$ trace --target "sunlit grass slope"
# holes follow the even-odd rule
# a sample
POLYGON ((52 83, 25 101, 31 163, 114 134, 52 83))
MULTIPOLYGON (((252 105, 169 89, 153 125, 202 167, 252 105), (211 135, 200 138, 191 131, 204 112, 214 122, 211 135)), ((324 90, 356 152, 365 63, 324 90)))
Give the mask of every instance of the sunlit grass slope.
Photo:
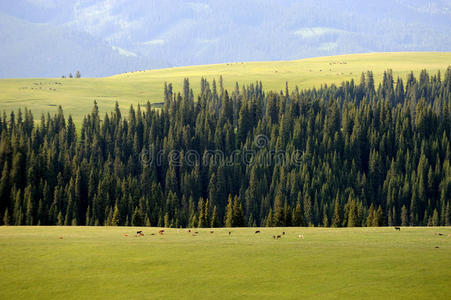
POLYGON ((239 299, 302 299, 306 298, 331 299, 451 299, 451 229, 451 227, 421 228, 404 227, 399 231, 389 228, 262 228, 260 234, 255 234, 255 228, 231 229, 230 237, 227 229, 200 229, 196 237, 184 230, 166 229, 164 236, 158 236, 156 228, 106 227, 4 227, 0 228, 0 299, 239 299), (135 237, 136 230, 144 230, 144 237, 135 237), (282 234, 282 230, 287 233, 279 239, 273 239, 273 234, 282 234), (444 235, 434 235, 437 231, 444 235), (303 233, 304 239, 298 237, 303 233))
POLYGON ((62 105, 65 111, 71 114, 79 122, 83 116, 91 111, 93 101, 96 100, 102 113, 111 111, 116 100, 124 110, 128 110, 130 104, 135 105, 149 101, 153 103, 162 101, 164 82, 172 82, 176 91, 180 91, 184 80, 187 76, 195 93, 199 89, 201 76, 211 80, 222 75, 225 87, 230 90, 234 89, 236 81, 241 85, 261 80, 265 90, 285 90, 285 82, 288 82, 290 88, 297 86, 301 88, 318 87, 322 84, 340 83, 350 79, 359 80, 362 71, 373 70, 377 84, 380 80, 383 72, 388 69, 393 69, 395 77, 400 76, 404 79, 411 70, 417 73, 423 69, 435 73, 439 70, 443 72, 451 63, 451 52, 409 52, 407 53, 383 53, 344 55, 329 57, 323 57, 290 61, 254 62, 242 62, 160 69, 122 74, 106 78, 56 79, 8 79, 0 80, 0 110, 8 111, 22 107, 27 107, 33 111, 35 118, 39 118, 42 112, 55 112, 58 105, 62 105))

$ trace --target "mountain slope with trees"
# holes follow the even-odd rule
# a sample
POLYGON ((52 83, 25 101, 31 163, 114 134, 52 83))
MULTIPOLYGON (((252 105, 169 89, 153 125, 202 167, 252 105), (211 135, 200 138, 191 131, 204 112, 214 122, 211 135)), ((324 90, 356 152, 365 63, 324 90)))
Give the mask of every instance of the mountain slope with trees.
POLYGON ((169 83, 164 88, 164 107, 154 110, 151 105, 130 107, 127 118, 119 108, 101 117, 95 103, 91 114, 87 115, 78 134, 71 116, 66 119, 61 108, 55 116, 42 115, 40 123, 35 122, 31 111, 13 112, 0 118, 0 213, 4 224, 25 225, 118 225, 182 227, 238 226, 320 226, 451 225, 451 142, 451 67, 443 74, 430 75, 424 70, 417 78, 411 73, 406 81, 394 78, 390 70, 385 72, 381 84, 375 86, 372 72, 363 73, 359 82, 350 81, 314 89, 265 92, 260 82, 227 91, 220 82, 202 80, 199 96, 195 99, 187 78, 181 92, 176 92, 169 83))

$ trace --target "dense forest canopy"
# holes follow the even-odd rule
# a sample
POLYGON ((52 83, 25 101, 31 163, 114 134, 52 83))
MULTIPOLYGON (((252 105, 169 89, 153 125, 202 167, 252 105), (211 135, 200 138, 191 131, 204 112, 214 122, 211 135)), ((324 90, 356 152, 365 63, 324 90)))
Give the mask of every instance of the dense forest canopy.
POLYGON ((165 85, 163 107, 130 107, 127 118, 119 108, 101 118, 95 103, 91 114, 84 118, 81 129, 76 129, 71 116, 66 119, 61 108, 55 116, 43 115, 40 122, 35 122, 31 110, 4 113, 0 120, 0 212, 4 225, 120 225, 180 227, 253 226, 326 226, 451 225, 451 143, 451 66, 443 77, 440 73, 431 75, 424 71, 416 79, 412 73, 405 80, 393 78, 391 71, 385 72, 382 83, 375 88, 372 72, 363 73, 359 84, 352 81, 310 90, 288 89, 278 92, 264 92, 261 83, 241 87, 237 84, 233 91, 224 90, 222 82, 201 80, 201 92, 195 99, 187 78, 182 92, 173 91, 171 84, 165 85))

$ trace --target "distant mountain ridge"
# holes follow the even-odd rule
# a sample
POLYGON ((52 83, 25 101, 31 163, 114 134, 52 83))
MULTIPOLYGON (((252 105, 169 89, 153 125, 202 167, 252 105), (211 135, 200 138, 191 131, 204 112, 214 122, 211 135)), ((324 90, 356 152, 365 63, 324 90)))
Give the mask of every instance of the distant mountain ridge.
POLYGON ((381 0, 376 3, 351 0, 301 1, 237 1, 209 1, 201 0, 190 2, 179 0, 164 1, 148 0, 125 1, 121 0, 86 0, 70 1, 19 0, 12 2, 0 2, 0 77, 54 77, 80 70, 83 76, 107 76, 124 72, 165 67, 243 61, 287 60, 300 58, 351 53, 395 51, 451 51, 451 0, 412 1, 398 0, 381 0))

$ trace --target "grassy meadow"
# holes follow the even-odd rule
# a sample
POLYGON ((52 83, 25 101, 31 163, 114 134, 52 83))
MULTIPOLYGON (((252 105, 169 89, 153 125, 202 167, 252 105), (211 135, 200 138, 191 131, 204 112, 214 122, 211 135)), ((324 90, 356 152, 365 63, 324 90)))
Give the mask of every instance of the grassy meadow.
POLYGON ((409 227, 396 231, 392 228, 262 228, 260 234, 255 234, 255 228, 232 228, 230 237, 227 229, 215 229, 212 235, 209 229, 200 229, 197 237, 183 230, 166 229, 163 236, 156 235, 158 228, 106 227, 2 227, 0 229, 0 299, 225 299, 300 299, 304 298, 343 299, 451 299, 451 227, 432 228, 409 227), (283 231, 287 232, 280 240, 274 240, 272 236, 283 231), (145 237, 135 237, 136 230, 143 230, 145 237), (304 239, 298 238, 299 234, 304 234, 304 239), (433 233, 440 232, 442 237, 433 233))
POLYGON ((319 87, 323 84, 338 84, 346 80, 353 79, 359 81, 361 72, 371 70, 374 74, 376 85, 380 81, 384 70, 393 69, 395 78, 399 76, 405 79, 409 72, 414 71, 417 75, 423 68, 435 74, 439 69, 443 73, 451 63, 451 52, 406 52, 402 53, 379 53, 346 55, 305 59, 289 61, 253 62, 241 62, 160 69, 127 73, 105 78, 88 78, 72 79, 50 78, 28 79, 0 79, 0 111, 16 110, 20 107, 26 107, 32 110, 36 119, 39 119, 42 112, 55 112, 58 105, 62 105, 66 113, 70 113, 76 121, 80 122, 83 116, 91 111, 94 99, 98 103, 101 114, 112 111, 116 100, 126 112, 131 104, 157 103, 162 101, 164 82, 172 82, 176 91, 182 91, 183 78, 189 78, 192 87, 196 93, 200 87, 200 77, 219 80, 219 75, 223 76, 224 86, 229 90, 234 90, 236 81, 241 85, 261 80, 265 90, 284 90, 286 81, 291 89, 297 86, 301 88, 319 87))

